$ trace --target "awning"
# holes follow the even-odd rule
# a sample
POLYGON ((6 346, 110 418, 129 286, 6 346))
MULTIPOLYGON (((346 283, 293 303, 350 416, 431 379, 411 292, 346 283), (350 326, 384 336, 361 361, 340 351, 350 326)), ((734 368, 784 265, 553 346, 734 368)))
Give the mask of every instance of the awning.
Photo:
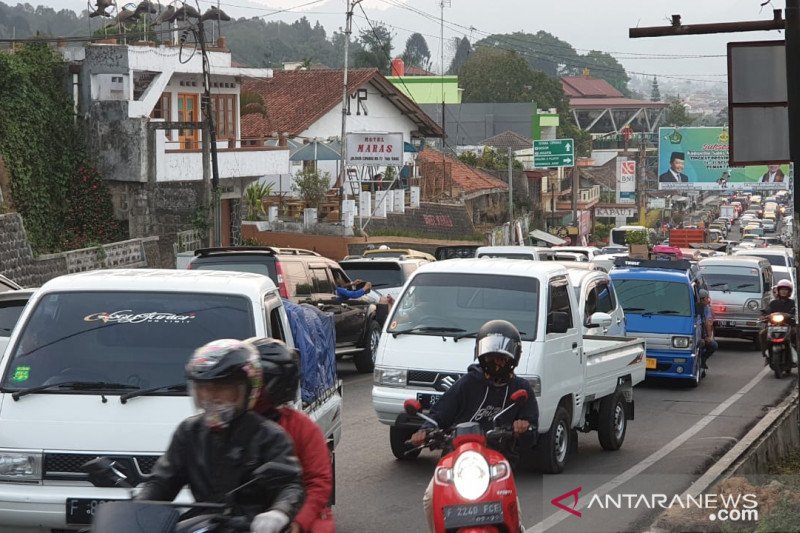
POLYGON ((292 152, 290 156, 290 161, 337 161, 341 159, 341 147, 339 142, 335 141, 328 143, 317 141, 313 141, 303 145, 298 149, 292 152))
POLYGON ((404 141, 404 152, 407 153, 417 153, 417 149, 410 143, 404 141))
POLYGON ((536 240, 543 241, 554 246, 558 246, 568 244, 567 241, 551 234, 540 230, 534 230, 529 233, 530 237, 536 240))

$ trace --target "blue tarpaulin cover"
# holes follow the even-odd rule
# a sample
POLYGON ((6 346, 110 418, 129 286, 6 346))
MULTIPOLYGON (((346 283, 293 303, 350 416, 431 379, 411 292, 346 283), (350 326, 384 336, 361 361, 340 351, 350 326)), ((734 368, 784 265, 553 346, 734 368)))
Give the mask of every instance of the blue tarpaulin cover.
POLYGON ((295 345, 300 353, 300 367, 301 375, 300 380, 302 401, 306 405, 316 400, 326 391, 335 386, 336 381, 335 328, 333 313, 324 312, 309 304, 296 304, 284 298, 283 303, 287 313, 290 326, 295 345))

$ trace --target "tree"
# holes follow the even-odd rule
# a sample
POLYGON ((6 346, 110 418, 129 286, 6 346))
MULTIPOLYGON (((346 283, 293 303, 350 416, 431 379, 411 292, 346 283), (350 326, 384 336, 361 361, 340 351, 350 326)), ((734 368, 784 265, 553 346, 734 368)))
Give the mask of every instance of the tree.
POLYGON ((630 78, 622 65, 612 56, 609 53, 593 50, 584 55, 577 57, 577 64, 582 65, 581 72, 584 68, 588 68, 592 76, 596 78, 605 80, 616 89, 625 95, 629 95, 629 91, 627 85, 630 78))
POLYGON ((657 78, 653 77, 652 86, 650 98, 651 101, 657 102, 661 100, 661 97, 658 83, 657 78))
POLYGON ((354 66, 360 68, 377 68, 383 75, 389 75, 390 68, 392 45, 392 36, 387 27, 378 23, 361 32, 359 38, 364 48, 357 52, 354 57, 354 66))
POLYGON ((685 105, 679 95, 675 97, 672 97, 668 100, 669 104, 668 108, 666 109, 664 123, 665 125, 674 126, 689 126, 693 124, 694 120, 689 114, 685 105))
POLYGON ((302 200, 306 203, 307 207, 318 208, 330 187, 330 172, 321 173, 316 169, 309 167, 296 173, 292 186, 292 190, 298 193, 302 200))
POLYGON ((414 33, 409 36, 406 42, 405 50, 401 56, 406 66, 410 66, 422 68, 426 70, 430 68, 430 60, 431 54, 425 38, 419 33, 414 33))
POLYGON ((450 63, 450 65, 445 74, 453 75, 457 75, 472 53, 473 49, 468 38, 465 36, 460 39, 454 37, 453 44, 455 50, 453 58, 450 63))
POLYGON ((544 31, 540 31, 535 34, 530 34, 522 32, 517 32, 510 34, 494 34, 479 41, 475 44, 476 48, 483 46, 492 47, 515 51, 525 59, 531 69, 541 71, 551 76, 556 76, 562 74, 579 74, 581 69, 576 66, 578 54, 570 44, 544 31))

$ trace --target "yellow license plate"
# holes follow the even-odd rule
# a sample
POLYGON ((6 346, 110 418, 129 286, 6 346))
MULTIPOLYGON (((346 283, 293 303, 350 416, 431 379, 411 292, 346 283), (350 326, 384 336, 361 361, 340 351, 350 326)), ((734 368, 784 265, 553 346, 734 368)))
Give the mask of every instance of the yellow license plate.
POLYGON ((656 369, 657 365, 657 360, 654 358, 646 358, 646 369, 656 369))

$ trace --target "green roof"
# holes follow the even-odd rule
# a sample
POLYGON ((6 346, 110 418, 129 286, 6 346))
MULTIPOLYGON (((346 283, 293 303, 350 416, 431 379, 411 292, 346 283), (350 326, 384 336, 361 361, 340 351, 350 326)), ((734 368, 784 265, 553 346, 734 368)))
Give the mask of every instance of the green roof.
POLYGON ((442 103, 443 94, 445 104, 457 104, 461 103, 461 92, 458 87, 458 76, 389 76, 386 78, 408 97, 418 104, 431 104, 442 103))

